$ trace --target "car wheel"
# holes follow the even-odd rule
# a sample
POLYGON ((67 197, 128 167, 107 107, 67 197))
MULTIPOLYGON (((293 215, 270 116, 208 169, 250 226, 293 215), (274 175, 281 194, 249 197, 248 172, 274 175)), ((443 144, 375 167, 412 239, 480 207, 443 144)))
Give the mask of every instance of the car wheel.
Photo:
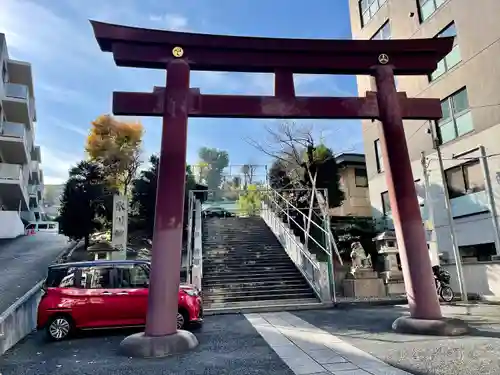
POLYGON ((47 326, 46 330, 48 338, 53 341, 60 341, 66 339, 72 332, 74 328, 73 320, 67 316, 60 315, 54 317, 47 326))
POLYGON ((178 311, 177 316, 177 329, 183 329, 187 326, 189 319, 187 315, 188 314, 183 311, 178 311))

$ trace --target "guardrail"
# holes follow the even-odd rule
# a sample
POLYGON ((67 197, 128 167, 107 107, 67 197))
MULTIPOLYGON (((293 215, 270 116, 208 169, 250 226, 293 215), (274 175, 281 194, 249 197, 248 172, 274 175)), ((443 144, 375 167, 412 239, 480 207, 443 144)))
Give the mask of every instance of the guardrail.
POLYGON ((35 285, 35 286, 0 315, 0 355, 4 353, 22 339, 36 329, 37 321, 37 311, 38 305, 43 293, 42 288, 44 280, 42 280, 35 285))
MULTIPOLYGON (((0 356, 11 348, 26 336, 36 330, 37 324, 37 311, 38 305, 43 293, 42 288, 44 280, 41 280, 19 299, 0 315, 0 356)), ((57 262, 67 254, 72 251, 78 246, 79 242, 74 242, 61 252, 54 262, 57 262)))

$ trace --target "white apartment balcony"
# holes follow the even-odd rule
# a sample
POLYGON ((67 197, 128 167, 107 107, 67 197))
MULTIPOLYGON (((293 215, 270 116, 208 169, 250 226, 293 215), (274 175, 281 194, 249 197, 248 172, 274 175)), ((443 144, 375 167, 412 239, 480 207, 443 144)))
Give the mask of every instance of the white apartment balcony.
POLYGON ((19 208, 24 211, 28 209, 29 203, 29 199, 27 185, 27 176, 21 165, 5 163, 0 163, 0 193, 1 199, 6 210, 18 210, 19 208))
POLYGON ((21 84, 17 84, 9 82, 5 84, 5 98, 2 103, 4 108, 5 114, 8 121, 26 124, 31 131, 32 127, 32 122, 34 118, 34 99, 30 96, 28 86, 21 84))
POLYGON ((43 186, 38 184, 39 185, 35 185, 32 184, 28 185, 27 189, 30 199, 31 200, 35 198, 38 205, 41 200, 42 200, 43 196, 43 186))
POLYGON ((0 123, 0 148, 2 151, 2 160, 7 163, 18 164, 27 164, 31 158, 30 155, 30 150, 32 146, 30 133, 26 131, 25 125, 21 123, 9 122, 0 123))
MULTIPOLYGON (((8 67, 8 71, 9 77, 8 81, 13 84, 17 84, 27 86, 28 90, 28 95, 30 99, 30 113, 32 121, 36 121, 36 116, 34 96, 33 77, 31 64, 28 62, 20 61, 9 59, 7 63, 8 67)), ((8 119, 13 121, 13 119, 8 119)))
POLYGON ((39 184, 40 182, 40 173, 39 162, 36 160, 31 160, 30 165, 31 176, 31 180, 33 184, 39 184))

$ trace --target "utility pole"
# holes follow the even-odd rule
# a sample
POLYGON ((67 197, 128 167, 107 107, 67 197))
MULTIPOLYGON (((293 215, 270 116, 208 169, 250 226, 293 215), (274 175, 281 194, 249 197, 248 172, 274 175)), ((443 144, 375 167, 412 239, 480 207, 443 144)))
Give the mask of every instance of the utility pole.
MULTIPOLYGON (((431 232, 431 242, 437 246, 437 236, 435 230, 434 210, 433 205, 432 197, 430 191, 430 185, 426 159, 425 152, 421 152, 421 162, 424 180, 425 196, 425 206, 427 210, 429 222, 430 222, 432 227, 431 232)), ((436 251, 436 260, 431 257, 431 261, 436 262, 439 266, 439 255, 436 251)))
POLYGON ((492 186, 491 179, 485 147, 482 145, 479 146, 480 156, 480 161, 483 172, 485 183, 485 191, 488 199, 489 209, 491 214, 495 236, 496 257, 500 257, 500 230, 497 218, 497 213, 494 196, 494 192, 492 186))
POLYGON ((436 150, 438 159, 440 173, 442 182, 445 201, 445 207, 447 214, 447 218, 450 230, 450 235, 452 242, 453 251, 455 260, 457 276, 458 278, 460 292, 464 303, 468 303, 468 297, 463 272, 462 264, 454 223, 449 194, 445 173, 441 151, 435 131, 434 127, 431 123, 430 127, 433 145, 436 150))

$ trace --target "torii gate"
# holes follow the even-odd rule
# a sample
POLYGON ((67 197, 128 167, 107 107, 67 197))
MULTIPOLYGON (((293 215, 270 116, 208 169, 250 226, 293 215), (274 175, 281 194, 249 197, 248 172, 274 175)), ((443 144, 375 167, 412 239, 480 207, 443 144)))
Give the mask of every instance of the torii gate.
POLYGON ((196 338, 183 331, 176 331, 177 296, 179 283, 179 266, 181 262, 182 231, 187 138, 187 122, 189 117, 213 117, 339 119, 376 119, 382 122, 380 137, 388 189, 412 319, 395 325, 413 330, 443 321, 435 286, 403 128, 403 119, 438 120, 442 117, 440 99, 408 99, 404 93, 397 93, 393 75, 427 75, 435 70, 438 62, 452 50, 453 38, 375 41, 357 40, 307 40, 209 35, 136 28, 91 21, 96 39, 102 51, 112 53, 117 66, 167 70, 166 87, 155 87, 152 92, 137 93, 113 92, 113 111, 115 115, 156 116, 163 118, 160 163, 158 180, 148 309, 145 333, 130 336, 122 342, 122 349, 130 355, 161 356, 188 349, 196 345, 196 338), (190 88, 190 70, 275 73, 275 92, 274 96, 203 95, 198 88, 190 88), (296 97, 292 73, 371 75, 375 77, 378 92, 368 92, 365 97, 296 97))

